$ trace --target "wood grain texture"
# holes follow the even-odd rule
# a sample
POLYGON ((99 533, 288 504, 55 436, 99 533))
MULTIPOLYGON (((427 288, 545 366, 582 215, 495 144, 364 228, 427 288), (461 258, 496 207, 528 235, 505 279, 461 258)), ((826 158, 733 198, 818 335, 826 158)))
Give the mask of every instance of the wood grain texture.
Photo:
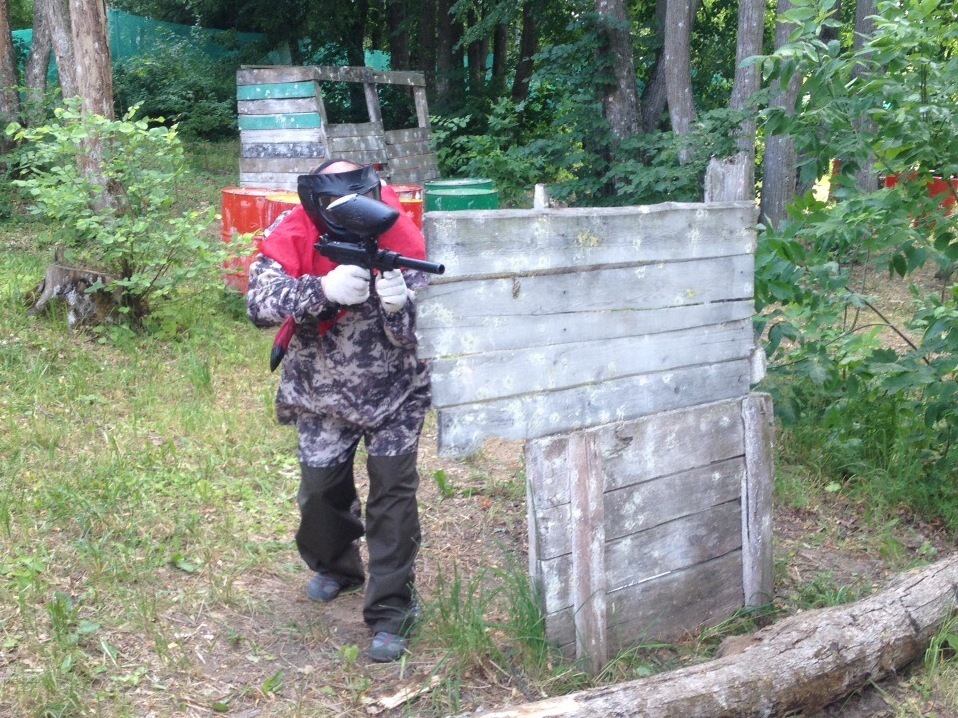
POLYGON ((419 356, 433 360, 433 402, 439 410, 440 452, 449 455, 469 453, 490 435, 522 440, 747 394, 748 375, 741 372, 752 356, 755 339, 751 329, 756 209, 751 203, 687 204, 669 203, 657 206, 578 210, 519 210, 425 213, 428 257, 444 263, 447 271, 418 293, 419 356))
POLYGON ((773 597, 773 546, 772 508, 774 485, 774 417, 771 397, 766 394, 751 394, 743 400, 742 415, 744 427, 745 449, 745 469, 742 487, 743 512, 742 529, 743 557, 743 584, 747 605, 757 606, 769 603, 773 597))

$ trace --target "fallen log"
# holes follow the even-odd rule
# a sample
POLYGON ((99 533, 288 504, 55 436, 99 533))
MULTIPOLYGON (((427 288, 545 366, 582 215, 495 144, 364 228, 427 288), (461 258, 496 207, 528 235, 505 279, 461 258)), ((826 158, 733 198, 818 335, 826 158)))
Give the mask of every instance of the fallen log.
POLYGON ((958 556, 954 556, 900 576, 881 592, 853 604, 807 611, 790 617, 738 641, 736 650, 710 662, 639 680, 476 714, 485 718, 612 717, 639 716, 646 718, 768 718, 796 711, 816 710, 836 701, 872 681, 887 677, 923 655, 930 641, 958 606, 958 556))

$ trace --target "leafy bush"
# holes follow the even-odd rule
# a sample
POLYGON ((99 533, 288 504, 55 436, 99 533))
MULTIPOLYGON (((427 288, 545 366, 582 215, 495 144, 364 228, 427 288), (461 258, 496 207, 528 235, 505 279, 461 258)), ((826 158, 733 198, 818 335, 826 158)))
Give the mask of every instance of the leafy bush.
POLYGON ((841 159, 842 172, 832 177, 836 203, 803 196, 790 210, 790 221, 761 235, 756 268, 756 296, 771 358, 777 408, 784 421, 811 431, 841 480, 869 488, 870 493, 941 513, 958 528, 958 494, 950 477, 958 467, 958 408, 955 403, 958 356, 958 292, 953 284, 937 294, 912 286, 913 312, 905 320, 883 314, 864 290, 863 277, 911 278, 919 270, 950 269, 958 259, 955 217, 942 204, 946 195, 930 196, 928 184, 936 173, 958 176, 958 58, 954 53, 958 37, 950 4, 933 1, 880 2, 874 36, 858 54, 836 42, 822 43, 818 31, 832 4, 800 0, 788 16, 801 30, 766 66, 773 81, 784 80, 796 72, 805 78, 801 106, 793 118, 773 109, 767 113, 766 131, 790 135, 806 162, 801 171, 806 179, 825 174, 833 158, 841 159), (904 180, 891 189, 859 188, 854 172, 871 162, 904 180))
POLYGON ((58 224, 55 242, 73 251, 74 259, 114 276, 113 288, 122 290, 121 309, 134 325, 140 323, 148 310, 148 300, 165 298, 181 281, 217 282, 225 246, 206 231, 215 218, 215 209, 209 206, 181 211, 174 209, 178 178, 184 169, 183 149, 175 128, 152 126, 148 120, 134 120, 135 107, 119 121, 80 112, 75 101, 56 111, 55 121, 45 126, 28 128, 13 124, 6 131, 23 143, 24 178, 14 182, 31 196, 35 212, 58 224), (100 160, 95 172, 88 171, 90 152, 99 152, 100 160))
POLYGON ((237 135, 236 105, 236 70, 243 60, 239 51, 228 52, 222 59, 214 60, 198 49, 199 43, 171 35, 160 39, 153 49, 130 58, 116 61, 113 66, 114 104, 118 115, 125 113, 129 107, 138 106, 141 117, 162 118, 169 124, 176 123, 183 135, 208 139, 219 139, 237 135))

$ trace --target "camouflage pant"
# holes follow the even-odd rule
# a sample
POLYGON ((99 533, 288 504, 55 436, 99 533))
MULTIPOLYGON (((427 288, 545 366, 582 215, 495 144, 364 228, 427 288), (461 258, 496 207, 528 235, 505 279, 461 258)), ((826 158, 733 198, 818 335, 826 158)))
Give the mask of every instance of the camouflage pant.
POLYGON ((312 467, 326 467, 338 465, 351 460, 360 440, 364 440, 368 455, 373 456, 399 456, 416 452, 425 416, 430 406, 430 394, 428 385, 413 391, 399 409, 374 428, 365 428, 336 417, 303 412, 295 419, 299 437, 299 457, 301 464, 312 467))

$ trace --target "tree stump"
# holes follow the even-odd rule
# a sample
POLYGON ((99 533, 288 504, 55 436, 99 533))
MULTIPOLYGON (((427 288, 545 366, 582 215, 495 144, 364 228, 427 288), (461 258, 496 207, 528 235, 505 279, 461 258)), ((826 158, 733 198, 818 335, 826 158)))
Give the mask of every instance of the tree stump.
POLYGON ((53 300, 61 299, 68 304, 68 325, 72 330, 84 325, 102 324, 111 321, 119 304, 119 291, 108 289, 112 280, 107 274, 94 269, 72 266, 63 263, 61 254, 58 252, 53 262, 47 266, 44 278, 33 294, 37 297, 28 311, 29 315, 36 315, 44 311, 53 300), (89 289, 99 283, 102 287, 94 291, 89 289))
POLYGON ((640 716, 646 718, 767 718, 795 711, 816 710, 838 700, 870 682, 882 679, 922 656, 931 639, 958 606, 958 556, 953 556, 926 567, 903 575, 879 593, 852 604, 803 612, 734 642, 735 647, 711 662, 630 682, 479 714, 485 718, 516 718, 640 716))

